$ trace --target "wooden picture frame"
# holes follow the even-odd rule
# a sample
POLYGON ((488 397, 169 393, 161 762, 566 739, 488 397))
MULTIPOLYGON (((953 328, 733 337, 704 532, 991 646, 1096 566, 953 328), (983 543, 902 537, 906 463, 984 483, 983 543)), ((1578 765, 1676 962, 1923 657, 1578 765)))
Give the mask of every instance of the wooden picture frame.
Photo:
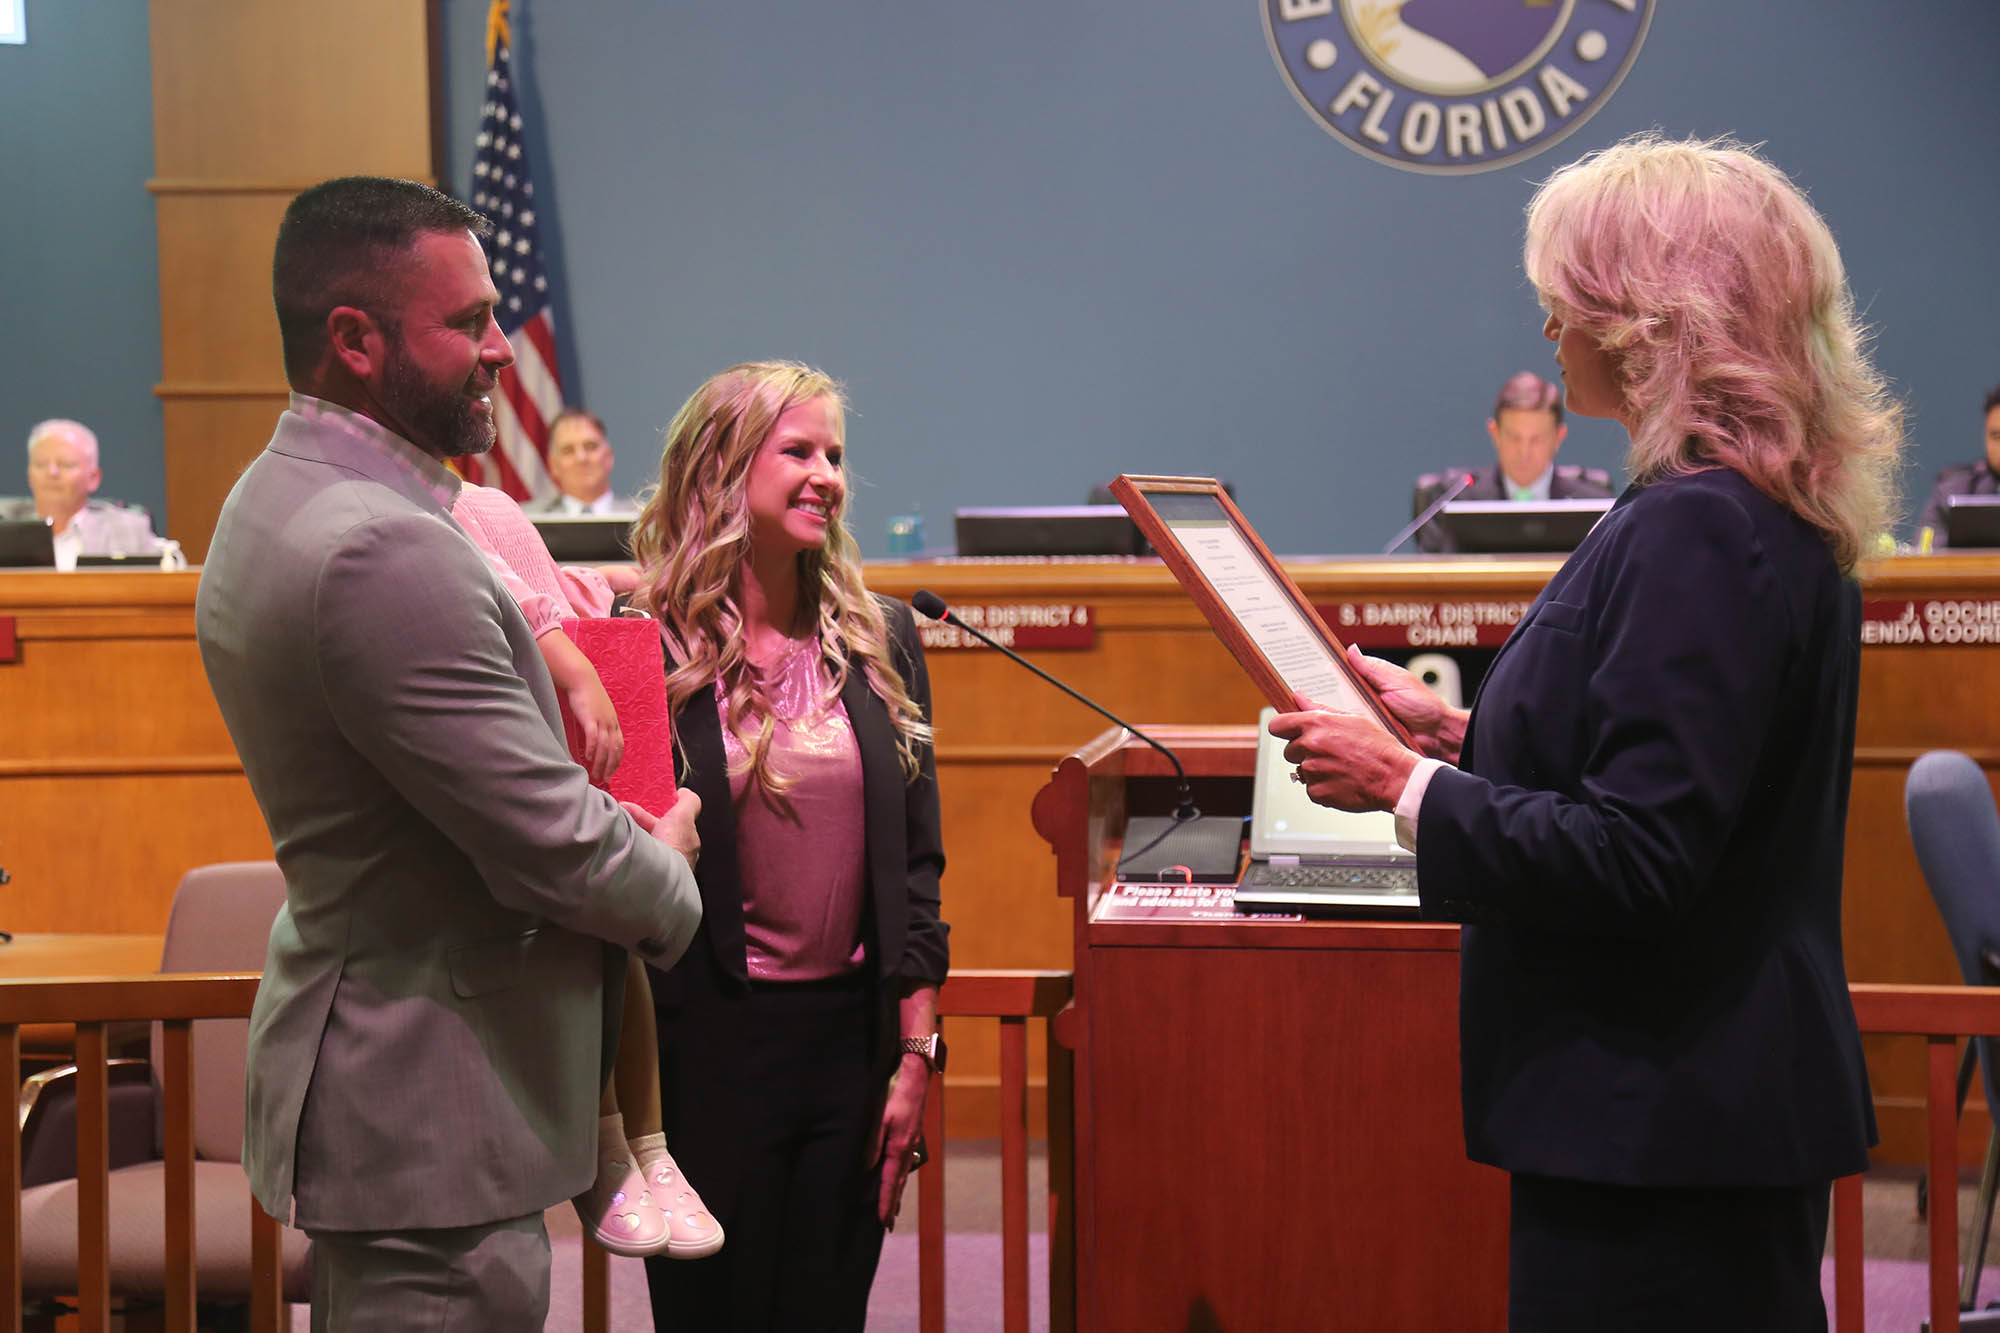
POLYGON ((1372 718, 1408 749, 1422 753, 1412 734, 1387 710, 1374 686, 1353 668, 1341 643, 1215 478, 1121 474, 1108 488, 1210 623, 1211 628, 1274 707, 1285 713, 1297 711, 1293 680, 1322 679, 1334 686, 1308 695, 1323 704, 1372 718), (1254 606, 1266 632, 1261 637, 1246 627, 1239 610, 1254 606), (1274 644, 1290 648, 1287 662, 1274 662, 1266 647, 1274 644), (1229 589, 1218 587, 1212 575, 1221 572, 1233 579, 1229 589), (1192 552, 1185 538, 1204 538, 1192 552))

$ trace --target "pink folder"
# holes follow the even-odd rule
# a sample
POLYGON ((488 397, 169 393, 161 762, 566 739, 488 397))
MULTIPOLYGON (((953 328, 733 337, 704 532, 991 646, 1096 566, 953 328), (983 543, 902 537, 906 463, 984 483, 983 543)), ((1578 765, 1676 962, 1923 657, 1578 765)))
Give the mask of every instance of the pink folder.
MULTIPOLYGON (((592 663, 614 707, 624 739, 623 759, 604 787, 616 799, 631 802, 658 816, 672 806, 676 798, 672 721, 665 690, 664 659, 658 623, 650 618, 618 616, 602 618, 564 619, 562 629, 592 663)), ((566 737, 572 754, 582 756, 582 734, 564 699, 562 709, 566 737)))

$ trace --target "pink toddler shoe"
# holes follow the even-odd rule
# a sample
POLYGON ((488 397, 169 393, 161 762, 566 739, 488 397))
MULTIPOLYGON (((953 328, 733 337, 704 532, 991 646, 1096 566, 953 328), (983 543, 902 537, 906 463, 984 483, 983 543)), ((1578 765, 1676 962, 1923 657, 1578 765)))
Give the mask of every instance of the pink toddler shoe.
POLYGON ((596 1180, 590 1189, 572 1201, 591 1237, 608 1252, 627 1257, 642 1257, 667 1251, 673 1239, 673 1229, 628 1149, 616 1116, 602 1119, 596 1180))
POLYGON ((672 1259, 692 1259, 714 1254, 725 1242, 722 1228, 690 1185, 668 1151, 662 1132, 637 1137, 629 1142, 649 1192, 665 1216, 669 1239, 653 1253, 663 1252, 672 1259))

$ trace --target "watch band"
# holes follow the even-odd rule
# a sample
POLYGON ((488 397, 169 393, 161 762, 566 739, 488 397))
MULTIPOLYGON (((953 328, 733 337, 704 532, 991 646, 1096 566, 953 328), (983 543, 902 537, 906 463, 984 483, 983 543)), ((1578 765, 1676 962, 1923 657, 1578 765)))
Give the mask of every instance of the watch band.
POLYGON ((941 1039, 935 1034, 922 1037, 902 1037, 900 1043, 900 1051, 905 1054, 916 1054, 935 1072, 939 1066, 938 1049, 941 1045, 941 1039))

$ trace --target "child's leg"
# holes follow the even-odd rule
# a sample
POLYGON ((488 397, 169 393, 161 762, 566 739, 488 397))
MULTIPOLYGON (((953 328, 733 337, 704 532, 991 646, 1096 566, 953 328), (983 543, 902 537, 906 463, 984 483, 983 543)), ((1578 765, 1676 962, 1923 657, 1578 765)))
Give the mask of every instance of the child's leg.
POLYGON ((634 954, 629 954, 620 1039, 611 1079, 606 1088, 604 1105, 610 1111, 622 1111, 625 1135, 631 1140, 662 1130, 662 1115, 655 1018, 645 964, 634 954))
POLYGON ((723 1243, 722 1229, 680 1171, 667 1147, 664 1134, 655 1018, 645 967, 636 956, 630 956, 619 1048, 615 1056, 612 1083, 623 1112, 624 1131, 655 1201, 667 1213, 671 1238, 664 1251, 671 1258, 695 1258, 714 1253, 723 1243))
MULTIPOLYGON (((572 1201, 593 1236, 608 1252, 641 1256, 663 1252, 677 1237, 667 1206, 655 1198, 628 1142, 629 1131, 620 1112, 619 1085, 632 1081, 623 1076, 623 1065, 632 1062, 634 1044, 630 1030, 635 987, 646 1018, 641 1054, 647 1072, 657 1067, 652 1052, 653 1028, 643 965, 628 953, 628 981, 620 1038, 612 1073, 601 1090, 598 1129, 598 1175, 590 1189, 572 1201)), ((648 1103, 640 1094, 634 1104, 649 1106, 653 1126, 660 1122, 657 1087, 648 1103)))

